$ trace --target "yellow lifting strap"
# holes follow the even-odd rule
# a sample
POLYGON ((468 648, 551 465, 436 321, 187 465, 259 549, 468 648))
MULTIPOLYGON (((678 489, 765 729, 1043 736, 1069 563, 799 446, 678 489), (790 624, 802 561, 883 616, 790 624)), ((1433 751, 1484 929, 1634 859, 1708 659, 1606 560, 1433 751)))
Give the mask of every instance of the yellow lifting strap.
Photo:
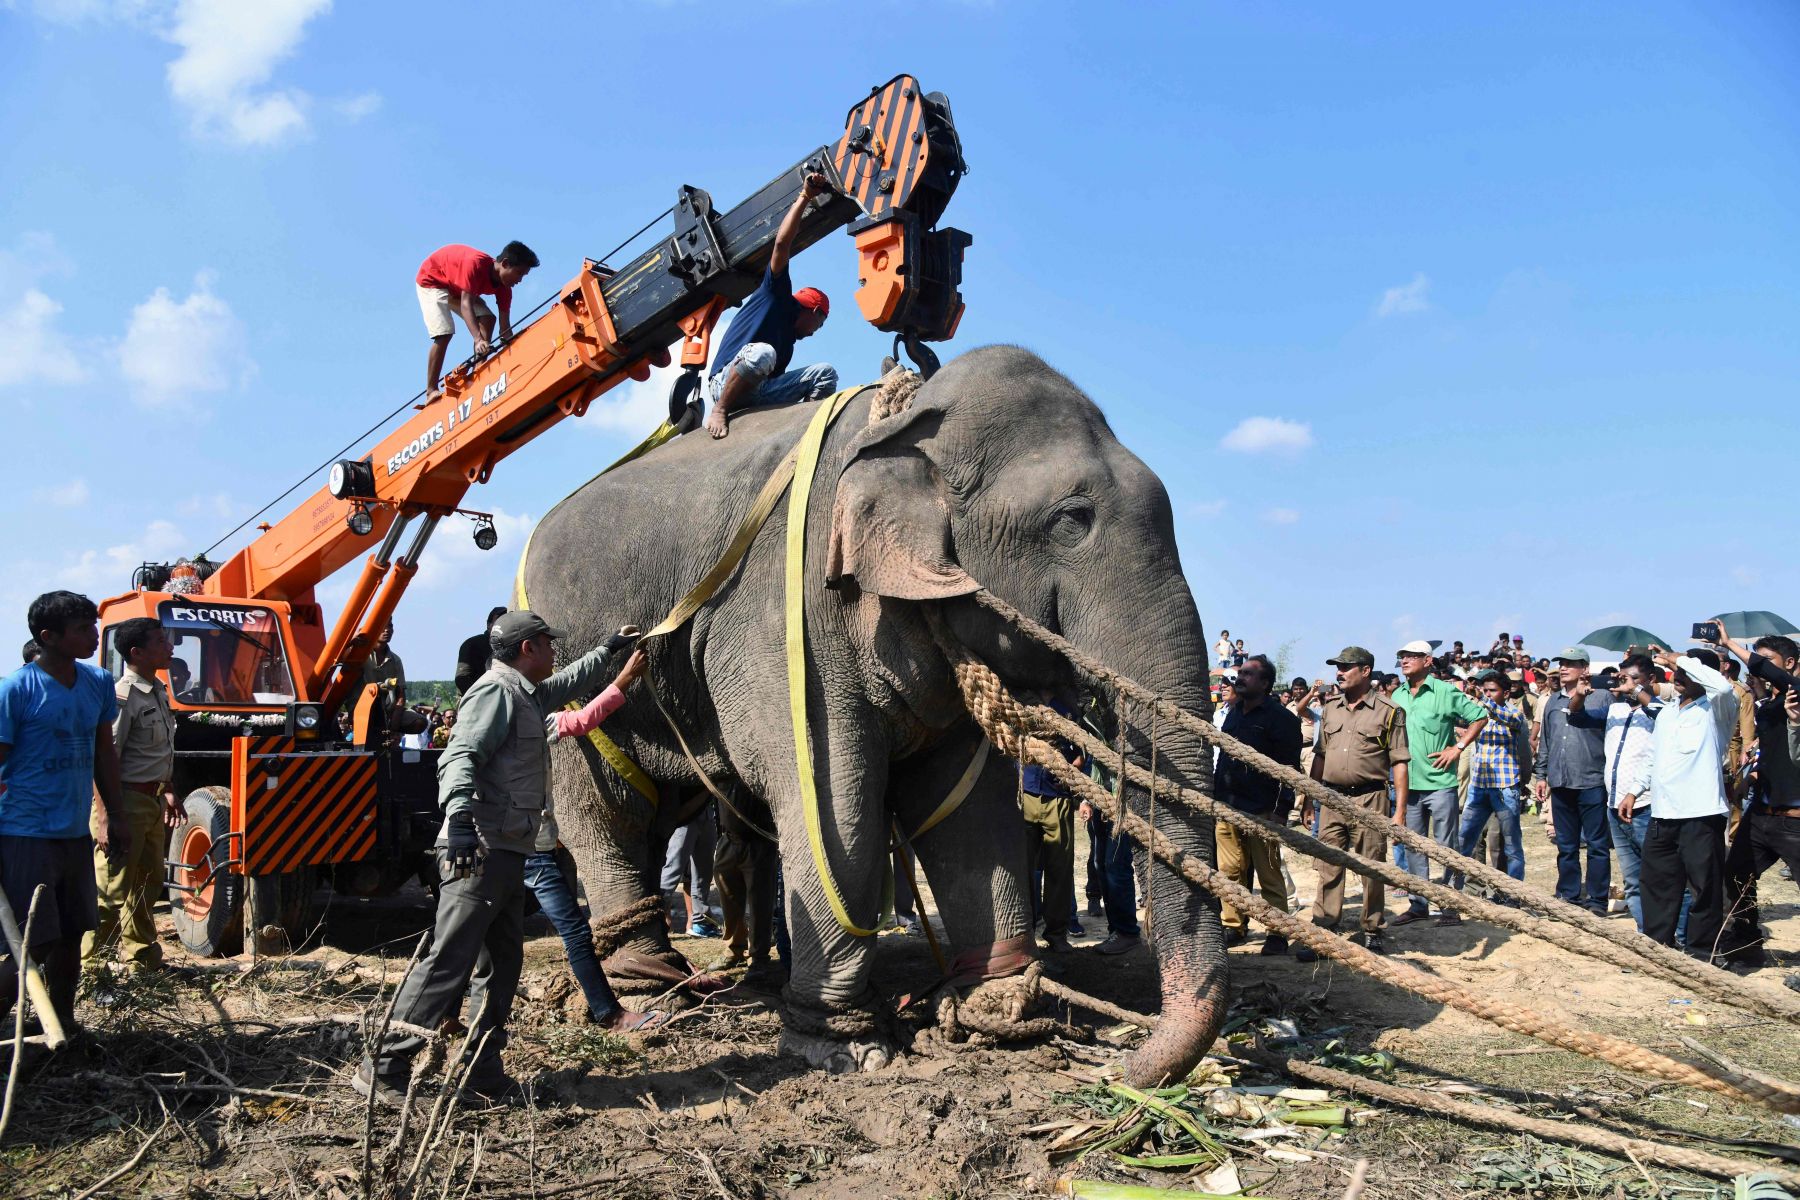
POLYGON ((966 800, 983 771, 988 760, 991 743, 984 737, 980 741, 976 752, 969 765, 945 799, 906 840, 914 841, 946 819, 966 800))
POLYGON ((832 872, 822 838, 819 805, 807 714, 804 601, 806 527, 811 486, 825 434, 837 409, 827 404, 809 425, 797 448, 798 456, 787 512, 785 583, 785 628, 790 707, 803 812, 808 839, 818 876, 834 916, 842 929, 854 937, 871 937, 876 930, 860 927, 850 918, 832 872))

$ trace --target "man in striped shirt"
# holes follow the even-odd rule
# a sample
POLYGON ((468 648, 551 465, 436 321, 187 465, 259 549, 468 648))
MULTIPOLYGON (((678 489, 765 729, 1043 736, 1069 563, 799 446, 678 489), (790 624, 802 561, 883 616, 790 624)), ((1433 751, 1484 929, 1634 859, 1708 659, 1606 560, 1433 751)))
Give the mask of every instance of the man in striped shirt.
POLYGON ((1489 716, 1477 735, 1467 804, 1462 814, 1459 836, 1461 852, 1470 857, 1491 816, 1498 820, 1508 873, 1512 878, 1523 880, 1525 864, 1520 825, 1521 807, 1519 746, 1525 723, 1520 708, 1508 699, 1509 681, 1499 672, 1491 669, 1480 672, 1475 678, 1481 689, 1481 702, 1489 716))

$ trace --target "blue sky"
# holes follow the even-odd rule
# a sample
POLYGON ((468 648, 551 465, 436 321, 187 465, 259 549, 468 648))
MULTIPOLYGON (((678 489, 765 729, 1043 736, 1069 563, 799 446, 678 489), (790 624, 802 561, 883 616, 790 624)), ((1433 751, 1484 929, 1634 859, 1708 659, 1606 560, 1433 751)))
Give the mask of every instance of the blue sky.
MULTIPOLYGON (((0 542, 0 619, 49 586, 120 592, 137 560, 199 550, 420 385, 425 340, 411 285, 418 261, 443 242, 529 241, 545 264, 520 290, 527 308, 696 183, 726 206, 840 132, 846 108, 901 69, 951 97, 972 169, 945 219, 971 232, 960 348, 1004 340, 1032 346, 1087 390, 1171 489, 1187 573, 1206 622, 1270 651, 1287 639, 1309 674, 1346 641, 1386 652, 1413 635, 1484 641, 1502 627, 1549 652, 1596 625, 1627 620, 1676 637, 1701 615, 1749 606, 1800 615, 1793 521, 1800 331, 1800 5, 1515 5, 1495 13, 1451 5, 696 4, 337 5, 325 0, 0 0, 0 413, 12 434, 4 491, 16 516, 0 542)), ((400 617, 397 644, 415 677, 448 677, 456 643, 501 601, 529 523, 654 425, 663 400, 653 380, 532 445, 467 502, 500 513, 501 548, 482 556, 459 525, 440 534, 400 617)), ((802 257, 794 275, 833 294, 838 314, 808 348, 852 378, 872 378, 887 340, 854 317, 855 254, 837 234, 802 257)))

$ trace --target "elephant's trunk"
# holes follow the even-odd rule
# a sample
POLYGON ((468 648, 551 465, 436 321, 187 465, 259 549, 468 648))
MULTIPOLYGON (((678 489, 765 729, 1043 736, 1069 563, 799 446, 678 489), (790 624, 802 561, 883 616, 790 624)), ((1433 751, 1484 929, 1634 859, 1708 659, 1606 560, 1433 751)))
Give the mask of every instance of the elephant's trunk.
MULTIPOLYGON (((1126 1074, 1133 1085, 1152 1086, 1184 1078, 1210 1048, 1225 1020, 1229 996, 1226 954, 1216 900, 1138 847, 1147 865, 1147 900, 1151 937, 1160 965, 1162 1015, 1149 1041, 1132 1056, 1126 1074)), ((1208 672, 1203 632, 1186 583, 1178 579, 1161 604, 1140 609, 1140 618, 1122 639, 1081 639, 1080 644, 1117 670, 1192 713, 1208 713, 1208 672)), ((1212 865, 1215 861, 1213 821, 1160 798, 1153 806, 1147 789, 1127 788, 1124 795, 1133 812, 1150 820, 1179 849, 1212 865)), ((1202 740, 1164 720, 1154 723, 1156 768, 1161 778, 1210 792, 1213 752, 1202 740)), ((1152 715, 1127 703, 1123 715, 1135 725, 1138 755, 1147 757, 1152 715)))

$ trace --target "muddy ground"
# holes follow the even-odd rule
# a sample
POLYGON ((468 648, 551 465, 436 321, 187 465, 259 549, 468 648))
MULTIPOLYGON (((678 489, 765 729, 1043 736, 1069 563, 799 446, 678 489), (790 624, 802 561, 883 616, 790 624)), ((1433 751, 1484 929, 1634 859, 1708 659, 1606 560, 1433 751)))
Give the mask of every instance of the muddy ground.
MULTIPOLYGON (((549 926, 536 916, 508 1065, 532 1086, 536 1107, 441 1112, 429 1137, 438 1088, 424 1082, 407 1127, 378 1111, 364 1174, 364 1106, 346 1085, 364 1036, 344 1020, 379 1010, 431 913, 421 892, 375 902, 331 902, 317 944, 292 957, 204 964, 195 979, 128 981, 105 1007, 85 998, 80 1014, 96 1037, 80 1052, 27 1056, 16 1113, 0 1153, 0 1195, 356 1197, 396 1193, 454 1197, 993 1197, 1045 1195, 1063 1175, 1193 1188, 1198 1170, 1131 1170, 1096 1157, 1051 1160, 1043 1127, 1081 1113, 1071 1096, 1116 1063, 1139 1035, 1075 1011, 1067 1034, 1019 1047, 910 1053, 879 1074, 829 1079, 775 1054, 780 1021, 768 999, 736 989, 682 1015, 668 1032, 626 1041, 585 1023, 549 926)), ((1506 1033, 1330 964, 1260 957, 1257 938, 1232 953, 1234 994, 1251 1023, 1300 1037, 1288 1053, 1388 1051, 1398 1061, 1392 1079, 1562 1119, 1576 1103, 1616 1130, 1746 1156, 1729 1138, 1784 1145, 1800 1160, 1800 1123, 1647 1080, 1506 1033)), ((1267 1197, 1340 1197, 1357 1159, 1371 1160, 1366 1197, 1428 1197, 1485 1195, 1712 1196, 1716 1182, 1370 1105, 1367 1121, 1277 1161, 1249 1143, 1234 1157, 1245 1192, 1267 1197)), ((1502 930, 1472 923, 1454 929, 1412 925, 1389 938, 1394 951, 1422 968, 1589 1027, 1683 1054, 1686 1035, 1749 1066, 1800 1079, 1800 1037, 1783 1027, 1502 930)), ((1050 959, 1049 971, 1073 986, 1140 1011, 1155 1007, 1155 970, 1147 949, 1114 959, 1085 952, 1050 959)), ((879 939, 877 985, 895 997, 929 990, 937 972, 925 940, 891 933, 879 939)), ((1800 968, 1800 892, 1770 872, 1763 893, 1780 965, 1760 973, 1773 981, 1800 968)), ((1532 881, 1549 884, 1555 855, 1535 821, 1526 836, 1532 881)), ((698 962, 718 954, 718 942, 688 938, 683 947, 698 962)), ((1292 863, 1302 896, 1311 896, 1311 870, 1292 863)), ((1084 946, 1099 940, 1104 920, 1091 920, 1084 946)), ((1278 1082, 1247 1069, 1240 1082, 1278 1082)))

